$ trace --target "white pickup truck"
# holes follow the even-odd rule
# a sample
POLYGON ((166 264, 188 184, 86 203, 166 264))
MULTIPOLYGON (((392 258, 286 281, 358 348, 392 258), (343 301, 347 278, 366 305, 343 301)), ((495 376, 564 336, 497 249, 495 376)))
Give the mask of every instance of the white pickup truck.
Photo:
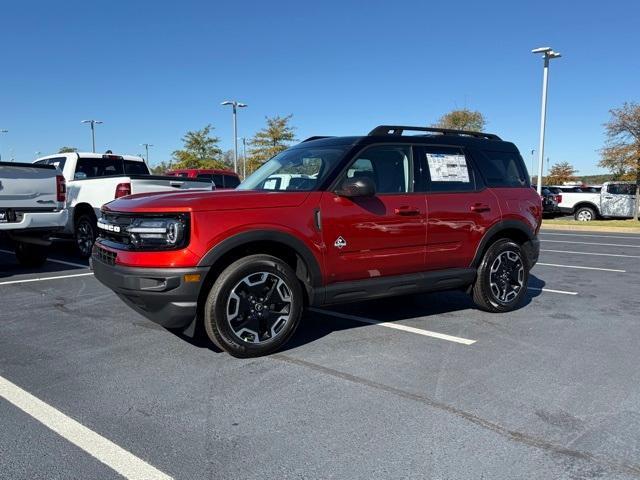
POLYGON ((38 266, 46 261, 51 234, 63 229, 67 222, 68 213, 65 207, 66 193, 64 176, 54 166, 7 162, 0 162, 0 231, 14 240, 17 257, 20 263, 29 266, 38 266))
POLYGON ((102 206, 116 198, 132 194, 163 191, 172 191, 178 189, 200 189, 211 190, 215 188, 211 181, 164 176, 155 176, 151 174, 144 160, 137 156, 73 152, 53 155, 37 159, 35 163, 55 166, 63 173, 67 187, 67 207, 69 211, 69 219, 62 234, 74 235, 80 254, 85 258, 90 256, 97 231, 97 220, 102 206))
POLYGON ((561 198, 557 205, 562 213, 574 215, 576 221, 590 221, 599 218, 632 218, 635 205, 635 197, 636 185, 631 182, 606 182, 600 187, 552 186, 546 187, 561 198))

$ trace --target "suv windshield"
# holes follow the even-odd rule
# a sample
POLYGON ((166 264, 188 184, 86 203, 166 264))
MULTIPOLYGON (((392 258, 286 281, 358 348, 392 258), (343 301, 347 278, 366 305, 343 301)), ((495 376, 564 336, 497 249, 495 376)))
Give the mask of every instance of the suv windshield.
POLYGON ((310 191, 318 187, 337 163, 344 155, 349 146, 325 146, 321 147, 294 148, 283 151, 264 164, 236 188, 240 190, 306 191, 310 191))

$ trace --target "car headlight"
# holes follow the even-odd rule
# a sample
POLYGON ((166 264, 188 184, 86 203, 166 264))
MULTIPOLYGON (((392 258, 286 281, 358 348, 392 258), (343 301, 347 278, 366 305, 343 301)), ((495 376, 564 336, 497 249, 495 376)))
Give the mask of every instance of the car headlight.
POLYGON ((174 249, 184 247, 188 239, 188 215, 179 215, 174 217, 165 216, 161 217, 139 218, 135 218, 126 229, 129 236, 131 245, 136 249, 174 249))

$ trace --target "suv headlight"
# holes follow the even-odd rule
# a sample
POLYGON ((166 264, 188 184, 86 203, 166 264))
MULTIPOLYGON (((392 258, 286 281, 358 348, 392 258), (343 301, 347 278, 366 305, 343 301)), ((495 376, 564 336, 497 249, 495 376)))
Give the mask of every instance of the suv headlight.
POLYGON ((131 245, 136 249, 155 249, 159 250, 168 249, 175 249, 183 247, 188 243, 188 215, 177 215, 175 216, 170 216, 139 218, 135 218, 126 229, 130 239, 131 245))

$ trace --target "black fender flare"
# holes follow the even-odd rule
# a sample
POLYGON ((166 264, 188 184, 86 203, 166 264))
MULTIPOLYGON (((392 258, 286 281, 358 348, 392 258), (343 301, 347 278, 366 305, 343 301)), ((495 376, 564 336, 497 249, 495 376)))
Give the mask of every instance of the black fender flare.
POLYGON ((476 250, 471 266, 477 268, 482 260, 482 256, 489 242, 498 234, 503 231, 510 230, 516 230, 526 235, 528 241, 532 241, 537 240, 535 233, 527 224, 521 221, 513 220, 503 220, 490 227, 485 233, 476 250))
POLYGON ((297 238, 289 234, 275 230, 256 230, 236 234, 226 239, 212 247, 202 258, 197 266, 209 267, 213 266, 222 256, 234 249, 243 245, 255 242, 266 241, 282 244, 294 250, 306 265, 311 282, 311 287, 318 287, 322 285, 322 274, 320 266, 316 258, 304 242, 297 238))

